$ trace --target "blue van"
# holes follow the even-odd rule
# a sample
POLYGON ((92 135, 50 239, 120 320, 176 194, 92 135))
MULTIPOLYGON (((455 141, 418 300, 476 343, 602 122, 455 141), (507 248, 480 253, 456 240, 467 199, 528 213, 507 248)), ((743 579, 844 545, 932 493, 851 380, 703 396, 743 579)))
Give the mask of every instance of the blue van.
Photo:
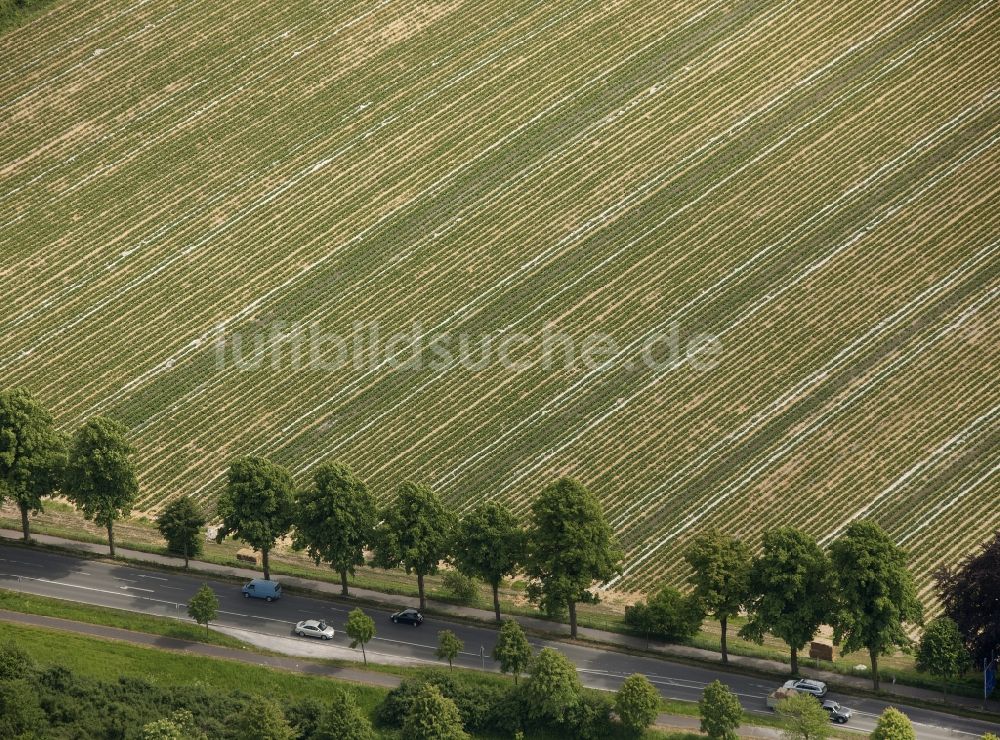
POLYGON ((261 598, 269 602, 276 600, 281 598, 281 584, 275 581, 260 579, 253 579, 242 587, 242 593, 245 598, 261 598))

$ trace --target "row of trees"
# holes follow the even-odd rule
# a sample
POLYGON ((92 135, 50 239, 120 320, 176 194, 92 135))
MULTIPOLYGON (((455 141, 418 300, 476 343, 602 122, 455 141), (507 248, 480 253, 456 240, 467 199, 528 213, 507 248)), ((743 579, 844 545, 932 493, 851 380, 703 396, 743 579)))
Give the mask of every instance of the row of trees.
MULTIPOLYGON (((689 595, 667 586, 644 602, 626 610, 626 622, 641 632, 668 640, 682 640, 696 633, 705 615, 720 622, 723 663, 727 661, 728 621, 739 614, 748 617, 738 635, 761 644, 768 633, 782 639, 790 648, 792 673, 798 673, 798 653, 810 642, 823 624, 833 625, 835 641, 845 653, 865 649, 870 656, 874 689, 879 689, 878 658, 898 648, 910 648, 909 627, 921 624, 923 611, 907 563, 907 554, 873 521, 853 521, 826 551, 809 534, 788 526, 765 530, 756 557, 745 542, 712 529, 695 536, 684 554, 692 569, 689 595)), ((947 681, 988 657, 1000 642, 1000 612, 994 606, 1000 599, 1000 532, 979 553, 966 557, 956 569, 941 569, 937 575, 938 592, 945 614, 928 624, 917 648, 917 668, 947 681)))
MULTIPOLYGON (((526 527, 499 501, 485 501, 459 520, 434 491, 410 481, 400 484, 393 499, 380 509, 371 491, 345 464, 329 463, 317 467, 308 486, 297 490, 289 470, 262 457, 243 457, 233 462, 215 515, 221 519, 217 541, 233 535, 261 553, 264 576, 270 578, 269 553, 280 539, 291 533, 293 545, 340 573, 343 593, 348 594, 348 578, 371 551, 372 564, 415 574, 422 609, 426 604, 424 579, 449 561, 461 573, 491 585, 496 619, 500 621, 499 587, 503 579, 523 572, 529 579, 528 596, 550 615, 569 614, 572 635, 577 633, 576 604, 597 600, 591 587, 619 573, 621 553, 596 497, 574 479, 562 478, 547 486, 533 503, 526 527)), ((868 650, 876 689, 879 681, 878 656, 908 644, 907 627, 921 622, 922 611, 903 550, 873 521, 855 521, 825 550, 809 535, 789 526, 766 530, 756 557, 746 542, 711 529, 695 536, 683 556, 691 567, 688 596, 667 587, 627 612, 627 621, 641 631, 670 640, 694 635, 706 615, 720 622, 722 661, 728 661, 728 621, 740 613, 750 616, 739 635, 759 643, 770 632, 790 645, 792 672, 796 674, 798 653, 824 624, 832 624, 843 651, 868 650)), ((123 425, 100 416, 89 420, 69 440, 54 429, 51 416, 23 388, 0 393, 0 498, 11 498, 21 509, 25 539, 29 539, 28 513, 41 510, 43 497, 61 491, 90 519, 107 528, 110 550, 114 556, 114 522, 128 514, 139 490, 123 425)), ((1000 644, 1000 612, 990 607, 1000 600, 1000 532, 992 542, 954 568, 937 572, 939 598, 949 621, 929 624, 921 664, 938 676, 949 677, 972 658, 979 662, 1000 644), (957 650, 956 629, 965 650, 957 650)), ((170 549, 188 558, 200 552, 207 517, 192 499, 180 496, 166 507, 157 521, 170 549)))
MULTIPOLYGON (((577 482, 564 478, 547 487, 533 505, 530 527, 522 528, 514 515, 499 502, 485 502, 460 522, 434 491, 412 482, 401 483, 392 502, 380 510, 367 486, 345 465, 332 462, 318 467, 309 486, 297 491, 289 470, 262 457, 243 457, 233 462, 215 515, 221 520, 216 541, 233 535, 261 553, 264 578, 270 578, 269 554, 280 538, 292 533, 294 547, 306 550, 318 563, 325 562, 340 573, 345 596, 350 573, 365 561, 365 551, 373 551, 373 564, 386 568, 401 568, 416 575, 421 607, 426 605, 424 579, 449 560, 462 572, 492 585, 496 618, 500 621, 499 588, 502 579, 522 570, 533 580, 529 594, 550 614, 569 613, 572 631, 576 635, 576 604, 595 599, 589 590, 595 581, 606 581, 618 572, 621 554, 596 498, 577 482)), ((0 392, 0 500, 10 499, 20 508, 25 541, 30 541, 29 513, 41 512, 43 497, 64 493, 88 518, 107 529, 111 557, 115 557, 114 522, 129 515, 139 490, 125 426, 104 417, 91 418, 70 439, 55 429, 51 415, 23 388, 0 392)), ((166 507, 157 522, 171 549, 187 559, 200 551, 206 516, 192 499, 181 497, 166 507)))
POLYGON ((792 527, 771 528, 763 533, 759 554, 753 557, 748 543, 712 529, 696 535, 683 555, 692 568, 690 596, 685 597, 669 587, 625 614, 628 622, 646 631, 675 638, 693 634, 705 615, 720 622, 722 661, 728 661, 727 637, 729 619, 744 613, 749 618, 738 634, 745 639, 762 643, 766 634, 776 635, 790 646, 792 674, 798 672, 798 654, 825 623, 834 626, 835 639, 846 653, 866 648, 872 661, 873 678, 878 689, 877 658, 898 646, 909 645, 905 625, 921 621, 922 609, 903 552, 875 522, 857 520, 825 552, 812 536, 792 527))
POLYGON ((55 429, 52 417, 24 388, 0 392, 0 501, 8 499, 17 505, 21 514, 24 539, 30 541, 29 514, 41 512, 43 498, 58 493, 64 494, 90 519, 107 529, 110 552, 114 556, 114 522, 130 513, 139 490, 132 457, 134 449, 126 437, 126 428, 120 423, 104 417, 96 417, 87 421, 70 437, 55 429))
MULTIPOLYGON (((743 722, 744 712, 738 698, 727 686, 716 680, 707 685, 699 702, 700 728, 710 740, 738 740, 738 729, 743 722)), ((775 710, 783 728, 782 737, 786 740, 824 740, 833 734, 828 713, 815 698, 806 694, 799 694, 780 700, 775 710)), ((887 707, 880 716, 875 728, 870 736, 871 740, 916 740, 916 735, 911 722, 906 715, 893 707, 887 707)), ((983 740, 997 740, 995 735, 988 734, 983 736, 983 740)))
MULTIPOLYGON (((307 551, 317 563, 324 562, 341 574, 343 594, 348 594, 348 575, 365 562, 365 551, 372 551, 372 564, 385 568, 400 568, 416 576, 421 609, 426 606, 425 577, 438 571, 442 563, 449 562, 465 575, 483 580, 492 587, 495 616, 500 621, 499 587, 503 579, 523 570, 531 579, 528 595, 550 614, 569 613, 572 635, 577 634, 576 604, 596 599, 589 590, 594 583, 607 580, 618 572, 621 554, 595 496, 573 479, 563 478, 546 487, 532 505, 530 524, 525 528, 508 508, 496 501, 483 502, 460 521, 431 488, 411 482, 401 482, 393 499, 380 509, 366 485, 345 464, 329 463, 317 467, 310 487, 296 491, 288 470, 262 457, 243 457, 230 467, 227 486, 219 501, 217 512, 222 521, 216 540, 234 536, 261 552, 265 579, 270 575, 268 554, 280 538, 292 533, 294 547, 307 551)), ((168 507, 163 516, 171 522, 188 521, 186 543, 198 532, 193 526, 201 521, 192 504, 182 499, 168 507)))

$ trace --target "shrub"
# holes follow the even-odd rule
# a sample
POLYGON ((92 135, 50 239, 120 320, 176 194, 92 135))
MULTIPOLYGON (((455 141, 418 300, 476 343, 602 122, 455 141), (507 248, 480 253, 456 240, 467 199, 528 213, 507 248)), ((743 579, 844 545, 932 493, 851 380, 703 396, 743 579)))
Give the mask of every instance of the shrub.
POLYGON ((909 718, 902 712, 892 707, 887 707, 881 715, 873 732, 870 736, 871 740, 915 740, 916 736, 909 718))
MULTIPOLYGON (((315 740, 374 740, 375 736, 373 729, 369 720, 359 709, 352 694, 345 691, 337 691, 331 698, 330 704, 324 709, 319 718, 312 736, 315 740)), ((411 709, 417 706, 415 702, 411 709)))
POLYGON ((410 740, 465 740, 469 736, 464 732, 460 713, 454 702, 443 695, 437 687, 429 683, 424 683, 413 696, 409 711, 402 727, 403 736, 410 740))
POLYGON ((460 601, 465 602, 474 602, 478 600, 479 590, 475 580, 467 576, 456 570, 451 570, 444 574, 442 582, 443 588, 455 598, 460 601))
POLYGON ((738 740, 736 731, 742 721, 743 711, 738 699, 721 681, 715 680, 707 685, 699 702, 699 709, 701 717, 700 729, 713 740, 738 740))
POLYGON ((10 640, 0 645, 0 681, 23 678, 35 668, 34 662, 28 653, 10 640))
POLYGON ((683 641, 698 633, 704 616, 696 601, 692 598, 684 596, 677 589, 667 586, 645 601, 625 609, 625 622, 639 633, 671 642, 683 641))
POLYGON ((823 740, 830 735, 830 718, 826 711, 812 696, 805 694, 796 694, 779 701, 776 710, 784 725, 783 737, 787 740, 823 740))
POLYGON ((582 687, 575 666, 562 654, 551 648, 543 648, 537 656, 533 659, 529 668, 529 677, 525 684, 525 701, 528 712, 528 719, 535 721, 561 723, 573 705, 579 701, 582 693, 582 687))
POLYGON ((636 734, 640 734, 654 722, 658 714, 660 694, 643 674, 634 674, 627 678, 617 693, 615 701, 615 710, 624 727, 629 731, 636 734))
POLYGON ((561 722, 556 724, 552 729, 556 730, 562 729, 565 735, 583 740, 598 740, 606 737, 613 732, 612 719, 612 713, 614 702, 610 695, 594 691, 588 691, 580 695, 576 701, 567 707, 561 722))
POLYGON ((13 738, 32 735, 46 723, 45 715, 31 684, 24 679, 0 681, 0 737, 13 738))

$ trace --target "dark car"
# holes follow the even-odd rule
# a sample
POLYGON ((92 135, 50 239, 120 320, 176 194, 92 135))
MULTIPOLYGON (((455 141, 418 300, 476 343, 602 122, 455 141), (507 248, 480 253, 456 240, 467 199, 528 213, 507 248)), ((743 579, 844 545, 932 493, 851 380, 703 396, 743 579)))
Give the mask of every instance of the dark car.
POLYGON ((851 717, 853 713, 850 709, 844 707, 837 702, 832 700, 825 700, 822 704, 823 708, 829 713, 831 721, 836 723, 843 724, 847 722, 851 717))
POLYGON ((423 621, 423 616, 417 609, 409 608, 396 613, 392 614, 390 618, 393 623, 407 623, 418 627, 423 621))

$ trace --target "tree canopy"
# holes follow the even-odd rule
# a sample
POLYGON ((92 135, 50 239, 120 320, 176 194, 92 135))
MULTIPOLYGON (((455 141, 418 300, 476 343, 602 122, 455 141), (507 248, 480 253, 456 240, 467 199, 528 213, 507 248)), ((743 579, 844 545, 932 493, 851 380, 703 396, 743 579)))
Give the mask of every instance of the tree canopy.
POLYGON ((742 722, 743 710, 737 697, 728 688, 718 680, 714 680, 705 687, 702 697, 699 702, 700 728, 711 740, 737 740, 738 736, 736 731, 742 722))
POLYGON ((943 568, 936 573, 937 591, 945 614, 955 622, 963 639, 977 666, 981 668, 984 660, 989 659, 993 651, 1000 643, 1000 530, 991 540, 983 544, 979 552, 966 556, 956 569, 943 568))
POLYGON ((64 490, 86 517, 107 528, 111 557, 115 556, 113 525, 116 520, 128 516, 139 491, 133 460, 134 446, 126 439, 127 429, 119 422, 99 416, 88 420, 74 436, 66 467, 64 490))
POLYGON ((660 694, 645 676, 641 674, 633 674, 626 679, 616 694, 615 701, 615 710, 623 726, 629 731, 637 735, 641 734, 656 720, 659 710, 660 694))
POLYGON ((907 715, 893 707, 888 707, 882 713, 873 732, 870 736, 870 740, 916 740, 915 732, 907 715))
POLYGON ((382 522, 376 530, 374 561, 379 567, 390 568, 402 566, 407 573, 416 573, 418 578, 418 590, 421 610, 426 607, 424 576, 437 572, 440 562, 447 556, 456 521, 453 513, 444 504, 438 495, 426 487, 410 482, 404 482, 397 488, 397 496, 382 513, 382 522))
POLYGON ((535 721, 563 722, 572 709, 580 700, 582 686, 575 667, 565 656, 551 648, 543 648, 531 662, 523 696, 524 696, 529 717, 535 721))
POLYGON ((775 709, 784 726, 783 737, 787 740, 823 740, 830 736, 830 718, 827 712, 813 696, 801 692, 779 701, 775 709))
POLYGON ((683 555, 693 571, 688 580, 694 589, 693 594, 704 612, 720 622, 722 663, 728 663, 727 636, 728 619, 739 614, 749 597, 751 559, 749 549, 743 541, 723 534, 715 529, 709 529, 694 537, 683 555))
POLYGON ((207 522, 206 516, 199 505, 189 496, 180 496, 169 503, 156 519, 158 529, 167 542, 168 551, 182 555, 187 569, 190 557, 197 557, 203 549, 203 539, 202 532, 207 522))
POLYGON ((216 537, 217 542, 222 542, 225 537, 233 535, 262 553, 263 578, 270 579, 269 553, 279 539, 288 533, 292 523, 293 501, 293 483, 290 473, 283 467, 261 457, 242 457, 232 463, 229 470, 227 486, 217 503, 217 513, 223 520, 216 537))
POLYGON ((17 388, 0 392, 0 503, 9 498, 20 509, 24 541, 30 541, 29 514, 41 512, 43 506, 42 498, 53 494, 61 487, 66 461, 66 438, 54 428, 52 417, 44 407, 36 401, 27 389, 17 388))
POLYGON ((956 623, 950 617, 942 616, 930 622, 926 627, 919 641, 916 657, 916 666, 917 670, 926 672, 943 680, 944 690, 947 693, 947 682, 962 674, 971 665, 971 657, 965 645, 956 623))
POLYGON ((502 579, 513 575, 524 562, 525 546, 525 535, 516 518, 507 507, 496 501, 487 501, 475 508, 459 524, 453 548, 453 557, 460 572, 489 583, 493 591, 494 609, 497 622, 501 621, 499 597, 499 587, 502 579))
POLYGON ((789 645, 791 652, 791 673, 798 674, 798 653, 813 637, 830 615, 833 586, 830 560, 812 537, 791 526, 766 530, 762 537, 762 553, 754 559, 750 570, 748 610, 750 620, 740 631, 740 636, 761 644, 767 632, 777 636, 789 645))
POLYGON ((345 628, 346 633, 351 640, 350 647, 354 650, 359 644, 363 652, 363 659, 365 666, 367 663, 365 644, 375 637, 376 631, 374 619, 367 615, 359 608, 355 608, 349 613, 345 628))
POLYGON ((293 547, 306 550, 316 563, 326 562, 341 575, 342 595, 348 595, 348 574, 353 575, 356 566, 364 564, 364 548, 372 542, 376 520, 376 500, 362 480, 357 478, 348 466, 338 463, 327 463, 318 467, 314 473, 312 486, 297 493, 295 498, 294 531, 293 547))
POLYGON ((577 481, 564 477, 545 487, 532 506, 532 519, 528 533, 529 552, 526 571, 535 580, 529 587, 528 593, 549 615, 558 615, 569 609, 571 636, 577 636, 576 604, 581 601, 592 602, 597 600, 588 589, 596 582, 605 582, 620 572, 621 551, 596 497, 577 481))
POLYGON ((842 652, 848 653, 864 648, 870 655, 874 690, 879 690, 878 657, 897 647, 906 647, 911 644, 905 628, 906 623, 919 623, 922 618, 922 607, 917 597, 916 590, 906 564, 907 556, 874 521, 862 520, 850 523, 843 535, 832 543, 830 548, 836 586, 833 619, 835 640, 842 644, 842 652))
POLYGON ((370 720, 361 710, 350 691, 339 690, 330 695, 329 702, 320 715, 314 732, 309 736, 313 740, 375 740, 376 736, 370 720))
POLYGON ((203 583, 202 585, 190 601, 187 608, 188 615, 199 624, 203 625, 207 628, 209 623, 217 617, 219 602, 215 593, 211 587, 203 583))
POLYGON ((462 718, 454 701, 442 695, 438 687, 430 683, 424 683, 415 694, 403 725, 402 736, 412 740, 464 740, 468 737, 463 728, 462 718))
POLYGON ((449 668, 453 668, 453 661, 457 657, 464 647, 464 643, 453 631, 445 629, 438 632, 438 647, 436 651, 436 658, 448 660, 449 668))
POLYGON ((626 624, 643 633, 670 642, 682 641, 696 635, 700 629, 704 616, 697 598, 685 596, 678 590, 670 586, 664 586, 645 601, 625 608, 625 620, 626 624))
POLYGON ((505 619, 502 624, 498 637, 492 652, 493 659, 499 662, 501 673, 512 673, 517 684, 519 675, 525 672, 529 665, 532 657, 532 649, 521 626, 514 619, 505 619))

